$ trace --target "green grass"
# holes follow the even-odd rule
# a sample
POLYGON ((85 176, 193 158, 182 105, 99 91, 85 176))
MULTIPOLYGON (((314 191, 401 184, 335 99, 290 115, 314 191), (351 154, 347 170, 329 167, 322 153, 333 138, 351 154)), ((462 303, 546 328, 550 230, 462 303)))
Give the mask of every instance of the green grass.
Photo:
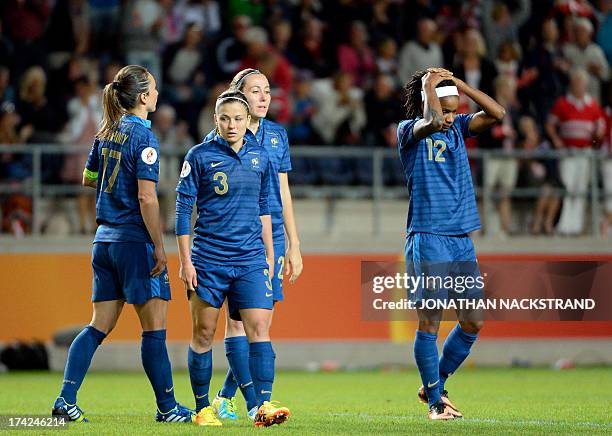
MULTIPOLYGON (((277 374, 273 395, 294 413, 287 423, 267 429, 254 428, 245 417, 244 402, 239 398, 241 419, 236 422, 224 422, 224 427, 211 429, 184 424, 155 424, 152 393, 144 374, 94 372, 88 375, 79 395, 79 404, 87 413, 90 424, 72 424, 69 432, 100 435, 147 434, 260 434, 268 432, 297 435, 360 434, 534 434, 612 434, 612 369, 589 368, 560 371, 544 369, 466 369, 451 378, 447 384, 452 399, 465 415, 466 419, 447 422, 430 422, 426 417, 426 407, 416 401, 416 390, 420 384, 417 371, 323 373, 281 372, 277 374)), ((0 414, 48 414, 62 378, 60 373, 0 373, 0 414)), ((175 391, 180 402, 192 407, 193 402, 187 373, 178 371, 175 375, 175 391)), ((219 388, 223 375, 215 372, 211 394, 219 388)), ((19 431, 13 433, 23 435, 31 432, 19 431)), ((31 434, 44 434, 37 430, 31 434)), ((58 434, 56 430, 45 434, 58 434)))

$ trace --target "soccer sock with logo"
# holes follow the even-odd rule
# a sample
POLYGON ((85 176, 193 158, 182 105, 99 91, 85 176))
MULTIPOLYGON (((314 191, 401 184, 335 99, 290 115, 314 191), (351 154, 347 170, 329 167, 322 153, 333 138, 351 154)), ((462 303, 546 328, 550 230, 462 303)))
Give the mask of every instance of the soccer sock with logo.
POLYGON ((438 352, 436 343, 437 335, 424 332, 417 330, 414 345, 414 355, 418 369, 420 373, 424 388, 428 398, 430 407, 441 399, 440 392, 438 387, 439 381, 438 352))
POLYGON ((166 329, 151 331, 142 331, 141 354, 142 363, 146 374, 153 388, 155 394, 158 410, 164 414, 176 406, 170 361, 168 355, 166 345, 166 329))
POLYGON ((465 360, 469 354, 472 346, 477 339, 479 335, 465 332, 458 323, 448 336, 444 344, 441 357, 439 363, 439 371, 440 381, 439 392, 442 393, 447 378, 455 372, 465 360))
POLYGON ((249 346, 249 364, 251 376, 255 387, 257 402, 259 405, 265 401, 270 401, 274 379, 275 367, 275 354, 270 341, 264 342, 252 342, 249 346))
POLYGON ((72 343, 69 349, 64 375, 64 379, 60 395, 69 404, 76 404, 76 400, 77 392, 81 385, 90 365, 93 356, 97 348, 106 336, 106 334, 89 325, 82 330, 72 343))
POLYGON ((195 398, 196 408, 196 412, 199 412, 201 409, 210 405, 208 394, 209 394, 209 387, 212 375, 212 350, 202 353, 197 353, 189 346, 188 355, 188 366, 192 390, 195 398))
POLYGON ((226 398, 230 398, 234 397, 238 386, 239 386, 247 404, 247 410, 250 410, 257 405, 257 401, 255 391, 255 387, 252 380, 249 364, 249 344, 246 336, 238 336, 225 338, 225 346, 226 354, 230 368, 226 377, 225 383, 220 392, 220 395, 226 398))

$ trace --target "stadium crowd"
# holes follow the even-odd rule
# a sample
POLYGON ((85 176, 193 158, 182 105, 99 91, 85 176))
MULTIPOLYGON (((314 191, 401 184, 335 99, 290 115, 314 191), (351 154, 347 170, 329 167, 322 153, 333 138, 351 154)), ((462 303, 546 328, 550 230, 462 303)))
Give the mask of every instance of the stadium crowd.
MULTIPOLYGON (((156 77, 160 93, 158 108, 153 117, 153 128, 165 153, 160 185, 171 190, 176 182, 182 157, 179 153, 202 139, 213 127, 214 101, 238 70, 255 67, 268 76, 273 87, 269 117, 287 127, 291 145, 312 145, 396 147, 396 124, 403 118, 402 87, 415 71, 441 65, 471 85, 496 98, 509 114, 502 124, 467 144, 474 149, 531 150, 602 148, 609 151, 600 168, 605 191, 612 194, 611 126, 612 104, 609 67, 612 60, 612 0, 574 0, 325 0, 4 0, 0 10, 0 183, 26 184, 32 176, 31 155, 1 152, 5 144, 83 144, 83 154, 44 155, 42 181, 49 184, 79 184, 86 155, 101 118, 100 90, 124 64, 142 64, 156 77)), ((536 157, 530 158, 491 158, 486 166, 474 161, 475 184, 496 192, 502 232, 512 233, 518 230, 512 214, 511 192, 516 186, 539 189, 540 195, 530 208, 528 232, 573 235, 585 232, 586 193, 590 182, 590 160, 576 153, 560 160, 536 157)), ((331 160, 293 159, 292 184, 368 184, 372 177, 370 164, 340 159, 331 160)), ((26 195, 2 195, 2 232, 28 232, 31 203, 26 195)), ((84 194, 78 197, 80 215, 77 231, 86 232, 92 229, 91 198, 84 194)), ((385 184, 403 185, 404 181, 397 159, 385 163, 385 184)), ((612 200, 606 199, 602 230, 612 223, 612 200)), ((474 111, 467 99, 462 99, 461 111, 474 111)))

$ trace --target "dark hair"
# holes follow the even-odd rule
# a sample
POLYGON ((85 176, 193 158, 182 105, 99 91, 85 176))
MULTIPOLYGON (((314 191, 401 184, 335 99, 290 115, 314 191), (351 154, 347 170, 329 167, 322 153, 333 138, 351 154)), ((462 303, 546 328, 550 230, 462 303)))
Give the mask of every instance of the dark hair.
POLYGON ((215 106, 215 114, 221 105, 226 103, 233 102, 239 102, 243 104, 247 111, 247 114, 250 114, 250 109, 247 98, 241 91, 234 89, 230 88, 219 95, 217 98, 215 106))
MULTIPOLYGON (((407 119, 414 119, 423 115, 422 112, 422 99, 421 95, 422 85, 422 79, 427 73, 427 71, 422 70, 414 73, 410 80, 405 84, 404 88, 406 115, 407 119)), ((449 86, 453 86, 454 82, 451 80, 443 80, 435 87, 449 86)))
POLYGON ((246 77, 253 74, 264 74, 256 69, 249 68, 240 71, 235 75, 230 84, 230 89, 235 89, 239 91, 243 91, 244 86, 246 77))
POLYGON ((100 138, 107 134, 129 110, 137 106, 140 94, 148 92, 150 79, 149 80, 150 73, 146 68, 136 65, 129 65, 124 67, 117 73, 112 82, 106 85, 103 92, 103 118, 100 130, 96 133, 96 137, 100 138))

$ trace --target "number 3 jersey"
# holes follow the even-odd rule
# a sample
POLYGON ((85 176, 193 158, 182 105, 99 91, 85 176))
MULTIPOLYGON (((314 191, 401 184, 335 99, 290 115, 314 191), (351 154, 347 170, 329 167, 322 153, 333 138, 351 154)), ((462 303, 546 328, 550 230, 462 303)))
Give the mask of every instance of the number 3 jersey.
POLYGON ((271 165, 268 153, 252 136, 245 136, 245 143, 237 154, 222 137, 217 135, 190 149, 185 158, 177 187, 177 204, 176 235, 190 234, 190 218, 193 205, 197 204, 197 220, 195 225, 192 255, 194 262, 202 261, 219 264, 246 265, 261 263, 265 256, 260 216, 270 215, 269 199, 271 171, 271 165))
POLYGON ((407 222, 407 233, 422 232, 443 235, 463 235, 480 228, 480 221, 476 203, 469 163, 463 137, 470 136, 469 125, 473 114, 460 114, 455 117, 453 125, 445 132, 440 131, 420 140, 414 138, 413 128, 418 119, 402 121, 398 127, 398 143, 400 159, 405 173, 410 198, 407 222))
POLYGON ((156 138, 150 129, 151 122, 133 115, 124 115, 117 126, 103 137, 95 139, 86 164, 85 177, 97 180, 97 191, 96 210, 98 227, 94 242, 152 242, 142 217, 138 197, 138 179, 158 182, 159 166, 159 146, 156 138))

